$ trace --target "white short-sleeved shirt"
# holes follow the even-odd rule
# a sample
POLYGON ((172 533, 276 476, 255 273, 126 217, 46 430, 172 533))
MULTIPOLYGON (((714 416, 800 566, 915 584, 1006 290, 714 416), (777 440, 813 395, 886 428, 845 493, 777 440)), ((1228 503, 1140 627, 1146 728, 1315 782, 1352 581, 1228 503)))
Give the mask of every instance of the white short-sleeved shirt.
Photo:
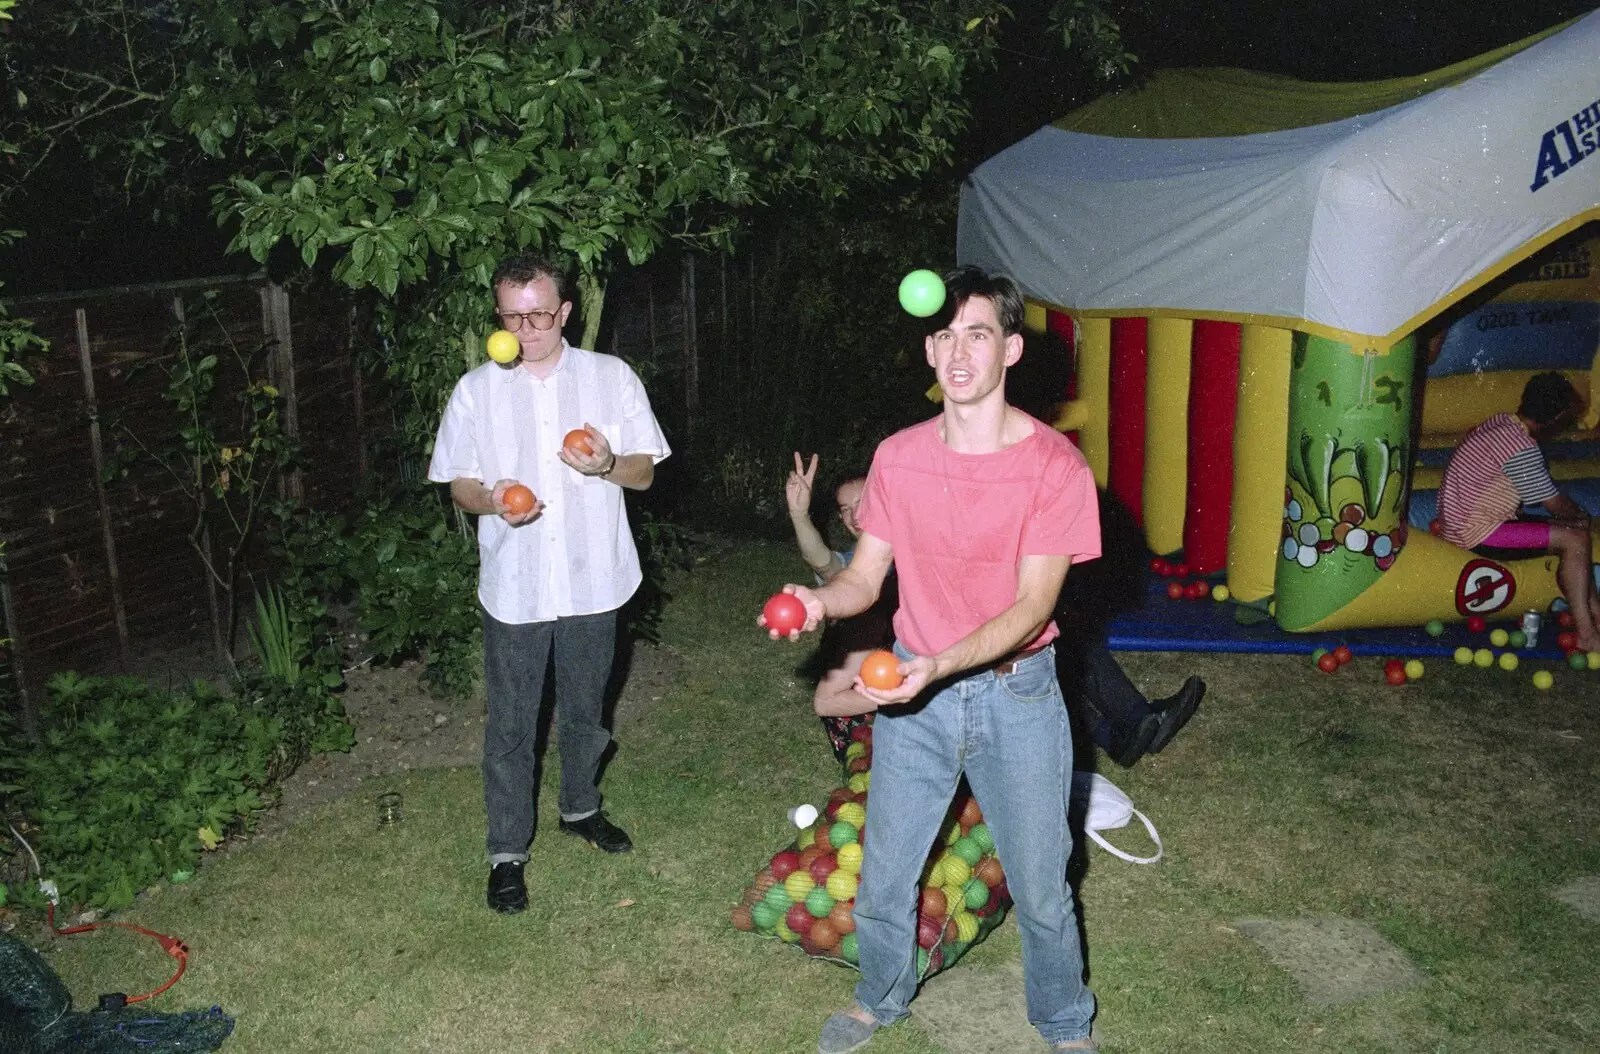
POLYGON ((525 368, 485 363, 461 377, 446 406, 427 475, 440 484, 467 477, 491 487, 500 479, 514 479, 530 487, 546 507, 538 520, 513 528, 497 515, 479 516, 480 571, 478 596, 486 611, 501 623, 523 624, 617 609, 636 591, 643 577, 627 519, 621 486, 598 477, 582 475, 557 458, 565 433, 590 423, 603 434, 616 455, 648 454, 657 464, 671 453, 641 382, 624 360, 565 345, 556 369, 542 380, 525 368))

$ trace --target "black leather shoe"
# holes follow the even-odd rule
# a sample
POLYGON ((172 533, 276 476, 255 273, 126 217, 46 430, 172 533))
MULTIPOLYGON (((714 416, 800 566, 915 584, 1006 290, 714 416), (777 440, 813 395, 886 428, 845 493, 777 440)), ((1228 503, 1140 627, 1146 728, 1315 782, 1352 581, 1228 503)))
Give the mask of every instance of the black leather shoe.
POLYGON ((1162 722, 1162 714, 1151 712, 1145 715, 1134 728, 1132 734, 1123 742, 1114 744, 1115 749, 1109 753, 1117 764, 1125 768, 1130 768, 1146 753, 1151 750, 1151 744, 1160 730, 1162 722))
POLYGON ((1176 694, 1154 705, 1160 717, 1160 725, 1149 745, 1148 752, 1159 753, 1193 716, 1206 692, 1206 684, 1198 677, 1190 676, 1176 694))
POLYGON ((502 914, 515 914, 526 910, 528 903, 524 874, 525 861, 508 861, 494 865, 489 876, 487 892, 487 904, 492 910, 502 914))
POLYGON ((559 826, 562 831, 580 837, 594 847, 608 853, 623 853, 631 851, 633 847, 629 836, 605 817, 603 813, 598 812, 580 820, 573 821, 561 820, 559 826))

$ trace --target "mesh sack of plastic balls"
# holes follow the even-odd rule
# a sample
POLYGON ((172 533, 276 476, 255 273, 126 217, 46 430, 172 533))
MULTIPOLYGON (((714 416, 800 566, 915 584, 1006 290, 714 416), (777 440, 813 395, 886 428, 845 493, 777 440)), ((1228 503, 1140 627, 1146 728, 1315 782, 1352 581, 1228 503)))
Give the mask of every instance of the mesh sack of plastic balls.
POLYGON ((180 1054, 217 1050, 233 1031, 234 1021, 215 1006, 206 1012, 158 1013, 137 1005, 87 1012, 73 1011, 69 992, 45 960, 35 950, 16 938, 0 933, 0 1050, 8 1054, 111 1054, 136 1051, 145 1054, 180 1054))
MULTIPOLYGON (((834 790, 817 821, 777 854, 757 873, 730 914, 734 928, 797 946, 809 955, 852 966, 858 963, 853 912, 862 860, 865 809, 871 777, 871 725, 855 727, 845 756, 846 784, 834 790)), ((952 965, 1002 921, 1011 903, 1001 866, 977 802, 963 780, 919 880, 917 973, 923 979, 952 965)))

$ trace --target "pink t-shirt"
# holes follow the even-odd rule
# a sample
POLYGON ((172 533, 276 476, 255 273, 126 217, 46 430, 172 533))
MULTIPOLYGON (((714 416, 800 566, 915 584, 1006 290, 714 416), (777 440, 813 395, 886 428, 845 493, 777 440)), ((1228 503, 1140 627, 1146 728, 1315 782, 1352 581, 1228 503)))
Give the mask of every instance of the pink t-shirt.
MULTIPOLYGON (((953 452, 938 438, 938 417, 895 434, 878 446, 857 515, 864 531, 892 546, 901 604, 892 621, 898 639, 915 654, 937 654, 1016 603, 1020 558, 1025 555, 1068 555, 1075 563, 1101 555, 1098 504, 1093 477, 1083 457, 1066 437, 1031 417, 1033 435, 999 452, 975 455, 953 452)), ((1054 639, 1058 631, 1053 621, 1027 647, 1040 647, 1054 639)))

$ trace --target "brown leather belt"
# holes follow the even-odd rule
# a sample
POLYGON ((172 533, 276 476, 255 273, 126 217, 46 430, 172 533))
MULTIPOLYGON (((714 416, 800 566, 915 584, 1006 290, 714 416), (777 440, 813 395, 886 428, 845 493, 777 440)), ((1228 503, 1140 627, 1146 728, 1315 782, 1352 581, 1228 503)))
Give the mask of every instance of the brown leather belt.
POLYGON ((1016 652, 992 665, 990 669, 998 675, 1009 675, 1015 672, 1018 664, 1048 649, 1051 645, 1047 645, 1016 652))

